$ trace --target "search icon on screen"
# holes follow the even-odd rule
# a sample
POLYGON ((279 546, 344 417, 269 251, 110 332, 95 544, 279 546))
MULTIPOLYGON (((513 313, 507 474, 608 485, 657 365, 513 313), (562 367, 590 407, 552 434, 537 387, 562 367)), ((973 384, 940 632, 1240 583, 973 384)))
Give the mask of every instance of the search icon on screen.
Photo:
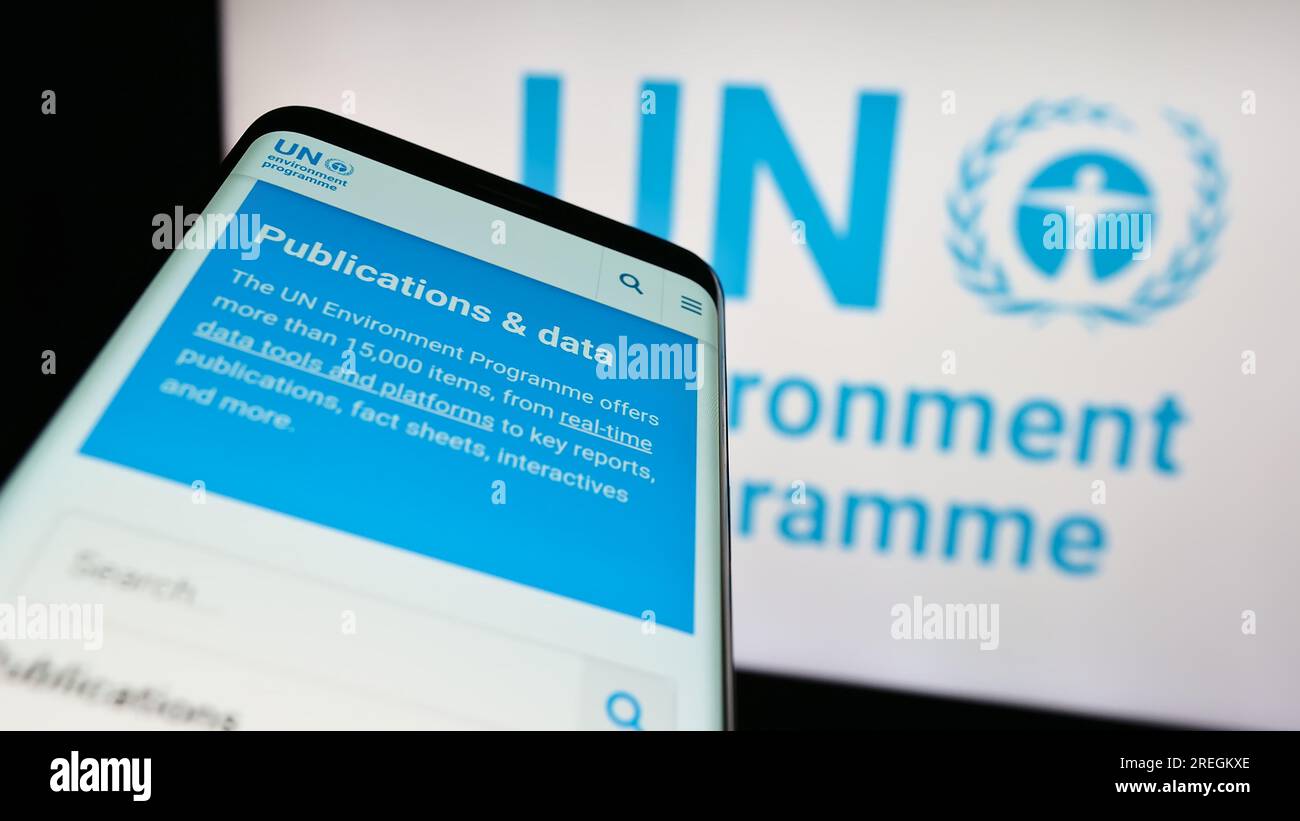
POLYGON ((619 275, 620 282, 627 287, 633 289, 638 293, 644 295, 639 279, 634 275, 628 272, 624 272, 619 275))
POLYGON ((642 731, 641 722, 642 708, 636 697, 625 691, 615 691, 609 696, 606 703, 606 712, 610 722, 620 729, 642 731))

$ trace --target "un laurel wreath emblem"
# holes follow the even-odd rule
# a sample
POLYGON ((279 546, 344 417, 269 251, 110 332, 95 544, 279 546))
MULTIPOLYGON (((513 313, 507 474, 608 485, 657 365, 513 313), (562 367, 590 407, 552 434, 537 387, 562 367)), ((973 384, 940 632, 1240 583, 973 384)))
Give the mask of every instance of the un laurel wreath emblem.
MULTIPOLYGON (((1164 118, 1187 146, 1195 179, 1192 209, 1186 218, 1184 238, 1155 267, 1133 264, 1141 255, 1114 238, 1139 239, 1148 251, 1155 217, 1150 190, 1140 171, 1118 156, 1093 150, 1070 153, 1042 168, 1025 189, 1015 215, 1019 239, 1030 268, 1050 282, 1064 270, 1089 265, 1092 283, 1104 283, 1128 271, 1141 270, 1144 279, 1121 300, 1063 299, 1018 295, 1004 262, 993 253, 982 220, 987 202, 985 185, 995 174, 997 162, 1027 134, 1062 124, 1132 132, 1135 126, 1111 107, 1073 98, 1054 102, 1037 100, 1015 114, 998 118, 981 139, 963 153, 955 186, 946 201, 950 232, 947 245, 956 263, 958 283, 998 314, 1032 316, 1042 319, 1057 315, 1075 315, 1091 324, 1103 320, 1136 326, 1189 297, 1197 281, 1214 262, 1215 244, 1227 221, 1223 202, 1227 185, 1215 145, 1194 118, 1169 110, 1164 118), (1076 211, 1084 210, 1084 227, 1076 232, 1074 225, 1076 211), (1054 234, 1050 227, 1067 220, 1070 228, 1054 234), (1075 235, 1086 242, 1072 246, 1075 235)), ((1176 221, 1162 221, 1160 234, 1178 230, 1176 221)))

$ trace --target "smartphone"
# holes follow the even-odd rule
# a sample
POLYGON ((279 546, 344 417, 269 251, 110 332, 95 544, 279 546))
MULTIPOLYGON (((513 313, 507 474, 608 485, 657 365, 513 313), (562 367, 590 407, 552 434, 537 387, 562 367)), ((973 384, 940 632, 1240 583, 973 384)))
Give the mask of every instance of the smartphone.
POLYGON ((202 213, 155 220, 156 232, 174 232, 177 248, 6 482, 0 501, 0 726, 11 728, 425 728, 724 729, 732 723, 722 292, 709 265, 678 246, 341 117, 306 108, 282 108, 257 119, 223 163, 219 186, 202 213))

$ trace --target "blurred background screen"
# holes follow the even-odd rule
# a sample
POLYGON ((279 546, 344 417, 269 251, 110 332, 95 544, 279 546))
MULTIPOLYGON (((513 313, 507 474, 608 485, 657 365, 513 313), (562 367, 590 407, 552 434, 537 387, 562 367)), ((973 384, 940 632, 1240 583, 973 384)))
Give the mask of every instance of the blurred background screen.
POLYGON ((1300 577, 1295 526, 1297 376, 1293 314, 1300 297, 1284 221, 1294 217, 1297 53, 1295 3, 1101 2, 1087 4, 807 2, 616 3, 228 2, 220 8, 224 139, 227 149, 260 113, 290 103, 334 111, 674 240, 712 262, 727 290, 736 661, 741 669, 1139 720, 1210 726, 1300 727, 1300 605, 1289 589, 1300 577))

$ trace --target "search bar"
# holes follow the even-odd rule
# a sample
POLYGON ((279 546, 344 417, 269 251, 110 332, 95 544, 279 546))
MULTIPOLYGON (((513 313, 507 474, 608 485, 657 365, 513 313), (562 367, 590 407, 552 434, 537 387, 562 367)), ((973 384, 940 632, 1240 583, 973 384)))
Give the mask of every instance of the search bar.
MULTIPOLYGON (((411 705, 413 721, 437 723, 434 714, 453 716, 475 724, 501 728, 669 729, 676 726, 674 689, 671 680, 564 648, 513 635, 283 569, 80 512, 63 517, 18 587, 29 601, 96 602, 104 604, 104 649, 84 655, 85 663, 111 663, 120 648, 147 679, 161 667, 171 675, 185 675, 171 660, 174 647, 208 657, 195 668, 210 671, 220 659, 252 676, 288 677, 303 687, 327 694, 343 688, 358 696, 411 705), (140 652, 139 638, 149 636, 157 648, 140 652), (610 695, 626 693, 610 710, 610 695)), ((273 689, 250 687, 248 715, 275 716, 273 689)))

